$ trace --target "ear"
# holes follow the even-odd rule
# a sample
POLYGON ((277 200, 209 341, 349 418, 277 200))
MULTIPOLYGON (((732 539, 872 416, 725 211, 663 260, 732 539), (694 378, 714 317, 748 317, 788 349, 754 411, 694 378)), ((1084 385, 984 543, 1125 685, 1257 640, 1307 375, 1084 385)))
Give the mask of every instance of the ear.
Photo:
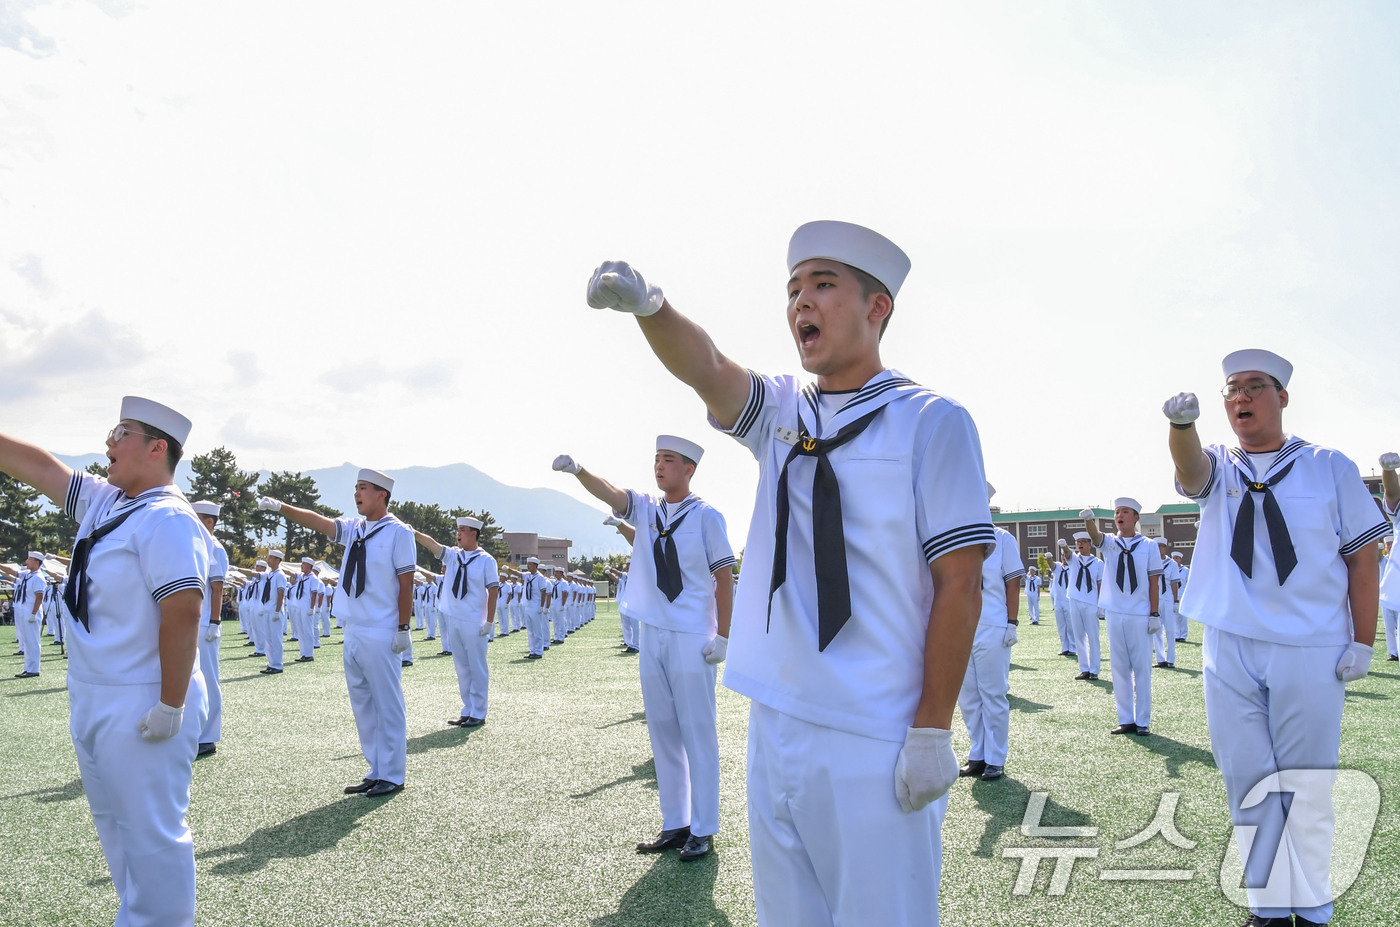
POLYGON ((868 297, 867 305, 868 309, 867 318, 874 323, 881 324, 888 318, 892 311, 892 299, 884 293, 877 292, 868 297))
POLYGON ((1289 403, 1289 397, 1287 389, 1279 389, 1280 405, 1281 408, 1287 408, 1289 403))

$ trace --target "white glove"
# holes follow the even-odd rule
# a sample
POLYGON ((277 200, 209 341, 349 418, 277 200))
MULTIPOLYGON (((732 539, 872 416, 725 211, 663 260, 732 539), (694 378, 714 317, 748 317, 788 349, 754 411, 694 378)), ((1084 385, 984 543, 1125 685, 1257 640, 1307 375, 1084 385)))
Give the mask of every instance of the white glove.
POLYGON ((1090 519, 1095 517, 1094 510, 1087 508, 1080 511, 1079 517, 1085 519, 1090 519))
POLYGON ((1381 455, 1379 459, 1379 463, 1383 470, 1390 471, 1400 469, 1400 453, 1388 452, 1381 455))
POLYGON ((1156 634, 1162 629, 1162 623, 1160 617, 1149 616, 1147 627, 1149 634, 1156 634))
POLYGON ((487 636, 493 628, 494 622, 484 622, 480 625, 479 632, 479 636, 487 636))
POLYGON ((138 729, 143 740, 150 742, 166 741, 180 731, 183 719, 183 708, 173 708, 159 701, 147 711, 138 724, 138 729))
POLYGON ((658 312, 664 301, 664 295, 659 287, 649 286, 640 274, 624 262, 604 262, 594 272, 588 284, 587 301, 592 308, 599 309, 607 308, 644 317, 658 312))
POLYGON ((727 655, 727 637, 717 635, 708 642, 702 649, 702 655, 706 663, 713 665, 723 662, 727 655))
POLYGON ((27 617, 31 623, 38 623, 40 619, 41 615, 39 612, 31 612, 27 617))
POLYGON ((1353 641, 1349 645, 1339 660, 1335 670, 1337 678, 1345 682, 1355 681, 1364 677, 1368 674, 1373 652, 1372 647, 1353 641))
POLYGON ((1199 402, 1196 394, 1187 392, 1177 394, 1165 402, 1162 408, 1165 416, 1174 424, 1190 424, 1199 418, 1200 412, 1199 402))
POLYGON ((410 632, 406 630, 401 631, 396 631, 391 646, 392 653, 400 654, 408 650, 411 644, 410 632))
POLYGON ((907 732, 906 740, 899 754, 895 770, 895 795, 902 809, 907 813, 917 811, 944 795, 959 776, 958 762, 951 744, 951 731, 939 728, 911 728, 907 732))
POLYGON ((582 467, 570 455, 559 455, 553 462, 552 466, 553 470, 565 472, 576 475, 581 471, 582 467))
POLYGON ((1068 542, 1062 538, 1057 541, 1057 547, 1064 548, 1068 547, 1068 542))
POLYGON ((1097 620, 1105 620, 1105 613, 1104 609, 1098 609, 1097 614, 1097 620))
POLYGON ((623 519, 619 518, 613 514, 609 514, 603 523, 606 526, 611 526, 615 527, 623 523, 623 519))
POLYGON ((258 498, 257 506, 261 510, 279 512, 283 504, 277 499, 263 496, 258 498))
POLYGON ((1008 624, 1003 639, 1003 647, 1009 648, 1018 643, 1017 626, 1008 624))
POLYGON ((212 642, 221 638, 221 624, 216 624, 212 623, 206 627, 204 638, 206 642, 212 642))

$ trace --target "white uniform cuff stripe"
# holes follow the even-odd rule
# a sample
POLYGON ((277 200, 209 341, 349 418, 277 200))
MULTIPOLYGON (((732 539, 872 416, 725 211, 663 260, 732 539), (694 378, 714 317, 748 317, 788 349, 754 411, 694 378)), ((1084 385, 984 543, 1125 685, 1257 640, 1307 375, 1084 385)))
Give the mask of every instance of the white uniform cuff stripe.
POLYGON ((160 601, 176 592, 188 589, 196 589, 203 590, 204 586, 203 578, 191 577, 165 584, 151 593, 153 599, 160 601))
POLYGON ((1339 551, 1343 556, 1347 556, 1359 550, 1368 544, 1376 542, 1390 533, 1392 529, 1388 524, 1382 523, 1361 535, 1339 551))

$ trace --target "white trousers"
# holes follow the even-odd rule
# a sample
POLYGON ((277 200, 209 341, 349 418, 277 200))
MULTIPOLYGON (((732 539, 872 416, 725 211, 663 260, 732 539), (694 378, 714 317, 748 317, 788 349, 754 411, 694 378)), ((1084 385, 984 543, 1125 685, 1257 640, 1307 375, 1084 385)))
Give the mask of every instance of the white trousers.
POLYGON ((1062 651, 1073 653, 1077 653, 1077 645, 1075 639, 1075 635, 1068 605, 1063 602, 1053 607, 1057 629, 1062 651))
POLYGON ((450 630, 453 622, 449 615, 445 614, 440 611, 434 610, 434 619, 441 652, 451 654, 453 651, 450 630))
POLYGON ((42 650, 39 616, 30 614, 30 605, 26 603, 16 608, 16 625, 17 637, 24 654, 23 672, 39 673, 42 650))
POLYGON ((1149 727, 1151 716, 1151 694, 1152 636, 1147 630, 1149 616, 1106 611, 1106 618, 1114 694, 1119 724, 1135 723, 1139 727, 1149 727))
POLYGON ((1179 602, 1173 604, 1173 613, 1177 627, 1177 637, 1184 641, 1188 639, 1189 621, 1187 617, 1179 612, 1179 602))
POLYGON ((155 744, 143 741, 136 727, 141 718, 160 698, 160 684, 106 686, 69 680, 70 729, 85 793, 119 901, 115 927, 184 927, 195 922, 195 867, 193 842, 187 822, 193 761, 208 708, 202 674, 196 669, 187 691, 182 729, 172 738, 155 744))
POLYGON ((624 645, 637 649, 638 637, 637 633, 638 623, 636 619, 627 615, 620 613, 620 621, 624 645))
POLYGON ((265 656, 267 643, 268 631, 267 611, 261 604, 254 601, 245 606, 248 616, 251 620, 251 629, 250 636, 254 643, 254 656, 265 656))
POLYGON ((1388 655, 1395 656, 1400 653, 1397 649, 1397 617, 1400 613, 1393 609, 1382 609, 1382 612, 1388 655))
MULTIPOLYGON (((1204 698, 1213 754, 1224 780, 1232 820, 1237 828, 1253 828, 1254 841, 1288 854, 1287 884, 1281 887, 1247 888, 1252 912, 1265 917, 1286 917, 1293 912, 1315 922, 1327 922, 1332 913, 1329 873, 1335 817, 1329 800, 1318 814, 1287 813, 1280 792, 1243 811, 1240 802, 1256 784, 1277 771, 1337 769, 1345 685, 1335 677, 1335 666, 1345 647, 1296 647, 1250 639, 1206 626, 1203 644, 1204 698)), ((1274 861, 1274 853, 1253 852, 1243 858, 1246 886, 1264 886, 1274 861)), ((1296 812, 1306 803, 1294 800, 1292 810, 1296 812)))
POLYGON ((894 796, 894 771, 901 744, 864 737, 800 720, 752 702, 749 721, 747 786, 751 852, 758 925, 762 927, 937 927, 941 865, 941 828, 948 801, 947 795, 917 812, 905 814, 894 796))
POLYGON ((970 657, 958 699, 958 704, 971 740, 968 760, 984 760, 988 765, 1005 766, 1008 749, 1009 729, 1009 675, 1012 649, 1003 645, 1006 630, 1005 626, 978 626, 975 633, 970 657))
POLYGON ((264 626, 267 630, 266 651, 269 668, 283 669, 284 651, 284 617, 281 613, 270 610, 266 612, 264 626))
POLYGON ((1028 616, 1033 623, 1038 623, 1040 618, 1040 598, 1038 594, 1028 594, 1026 597, 1028 616))
POLYGON ((641 632, 646 641, 640 661, 640 681, 649 736, 653 751, 664 830, 689 826, 695 836, 710 836, 719 830, 719 763, 715 692, 717 667, 705 662, 701 652, 709 639, 709 635, 661 629, 643 622, 641 632))
POLYGON ((479 622, 455 616, 452 621, 453 639, 451 645, 462 704, 461 717, 485 719, 488 705, 489 671, 487 661, 488 637, 479 633, 480 626, 479 622))
POLYGON ((1152 638, 1154 661, 1161 662, 1175 663, 1176 614, 1172 612, 1167 612, 1161 616, 1162 627, 1152 638))
POLYGON ((511 604, 512 631, 517 631, 524 630, 526 626, 524 606, 519 600, 511 604))
POLYGON ((538 655, 543 653, 544 641, 547 631, 547 616, 537 604, 526 604, 524 612, 528 649, 529 653, 538 655))
POLYGON ((1102 667, 1101 644, 1101 635, 1097 613, 1097 605, 1068 598, 1067 603, 1073 630, 1075 647, 1081 672, 1100 674, 1102 667))
POLYGON ((552 642, 562 642, 565 638, 567 629, 565 625, 566 620, 565 609, 561 607, 552 607, 550 611, 550 621, 552 622, 553 632, 552 642))
POLYGON ((207 718, 199 731, 198 743, 214 743, 221 741, 222 707, 222 699, 220 681, 219 651, 221 640, 205 641, 202 635, 208 626, 202 626, 199 644, 199 661, 200 671, 207 687, 207 718))
POLYGON ((287 607, 287 617, 298 643, 299 657, 314 657, 314 648, 315 632, 310 618, 304 608, 294 604, 287 607))
POLYGON ((401 682, 402 658, 391 650, 394 630, 350 625, 345 629, 344 664, 348 692, 362 750, 369 767, 368 778, 401 784, 405 781, 407 741, 406 730, 406 710, 401 682))

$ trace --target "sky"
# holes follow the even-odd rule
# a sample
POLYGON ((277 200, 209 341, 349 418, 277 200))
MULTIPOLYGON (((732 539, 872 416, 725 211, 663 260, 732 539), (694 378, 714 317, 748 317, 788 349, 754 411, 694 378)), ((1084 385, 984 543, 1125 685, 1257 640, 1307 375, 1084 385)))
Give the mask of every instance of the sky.
POLYGON ((1386 2, 730 3, 269 3, 4 0, 0 5, 0 430, 68 454, 97 451, 127 392, 166 401, 192 418, 191 454, 225 444, 247 469, 471 464, 506 482, 589 496, 549 464, 561 452, 620 485, 650 486, 654 434, 679 433, 707 447, 693 488, 726 515, 737 548, 747 530, 758 469, 743 447, 707 428, 702 403, 654 360, 631 317, 587 308, 584 286, 601 260, 628 260, 742 365, 768 373, 802 373, 785 319, 786 241, 798 224, 823 217, 862 223, 894 239, 913 260, 883 347, 883 362, 971 410, 1002 509, 1096 506, 1130 494, 1150 508, 1174 501, 1161 402, 1180 390, 1202 394, 1204 440, 1227 441, 1219 360, 1237 347, 1269 347, 1295 363, 1286 427, 1309 440, 1342 449, 1369 474, 1379 453, 1400 448, 1400 412, 1389 394, 1400 283, 1400 8, 1386 2))

